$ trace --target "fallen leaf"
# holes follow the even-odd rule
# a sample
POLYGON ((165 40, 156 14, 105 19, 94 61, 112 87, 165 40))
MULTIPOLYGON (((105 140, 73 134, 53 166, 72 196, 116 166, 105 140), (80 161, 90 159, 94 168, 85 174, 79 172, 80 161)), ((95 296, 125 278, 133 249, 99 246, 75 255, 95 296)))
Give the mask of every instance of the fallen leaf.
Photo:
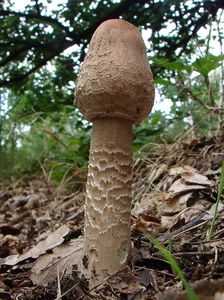
MULTIPOLYGON (((208 212, 207 210, 207 216, 206 214, 205 219, 212 219, 215 213, 216 209, 216 203, 214 203, 209 210, 208 212)), ((224 207, 224 204, 223 203, 219 203, 217 210, 217 213, 221 213, 219 212, 223 211, 224 207)))
POLYGON ((7 265, 15 265, 27 259, 32 258, 36 258, 43 254, 47 251, 63 243, 64 241, 64 237, 68 234, 70 230, 66 225, 62 225, 62 226, 52 233, 44 240, 40 242, 26 253, 19 256, 20 255, 13 255, 6 257, 4 264, 7 265))
POLYGON ((220 293, 221 292, 216 292, 214 298, 214 300, 224 300, 224 292, 220 293))
POLYGON ((186 173, 183 173, 181 177, 182 177, 182 181, 189 184, 193 184, 206 186, 211 187, 213 186, 213 184, 206 176, 196 173, 188 172, 184 172, 186 173))
POLYGON ((53 249, 53 253, 43 255, 38 258, 32 268, 31 273, 31 279, 33 283, 39 285, 43 286, 47 286, 49 282, 53 282, 57 277, 57 273, 60 269, 60 274, 64 274, 66 271, 66 275, 72 274, 72 269, 74 265, 80 266, 83 252, 83 239, 77 239, 72 242, 61 245, 53 249))
POLYGON ((181 174, 185 172, 190 172, 194 173, 198 171, 194 168, 190 166, 187 165, 183 167, 179 166, 172 167, 169 171, 169 175, 172 176, 176 176, 181 174))
POLYGON ((158 202, 160 198, 161 194, 157 192, 153 193, 155 194, 151 194, 150 198, 148 195, 143 196, 139 202, 136 202, 131 212, 132 216, 136 217, 137 219, 140 214, 153 214, 151 213, 155 212, 155 207, 158 202))
POLYGON ((154 182, 157 179, 167 170, 168 166, 167 164, 159 164, 161 165, 156 165, 156 166, 149 174, 148 179, 147 177, 147 182, 150 184, 154 182))
POLYGON ((147 288, 150 284, 150 271, 149 269, 145 269, 142 273, 140 279, 140 281, 141 285, 145 286, 147 288))
POLYGON ((200 200, 194 204, 183 211, 180 215, 181 218, 185 220, 185 223, 187 223, 189 222, 200 215, 203 215, 202 218, 205 219, 205 217, 207 214, 207 209, 203 200, 200 200))
MULTIPOLYGON (((160 209, 163 213, 174 213, 172 214, 179 212, 183 210, 187 207, 187 201, 191 198, 192 194, 191 192, 184 194, 179 196, 179 197, 170 198, 166 198, 167 196, 167 194, 165 194, 165 201, 162 202, 164 203, 159 203, 160 207, 160 209)), ((158 208, 159 210, 159 207, 158 208)))
POLYGON ((142 214, 140 215, 139 215, 138 219, 134 220, 132 225, 131 228, 132 233, 134 236, 138 236, 141 233, 146 231, 152 234, 158 233, 161 226, 159 219, 153 216, 142 214))
MULTIPOLYGON (((207 279, 207 278, 198 281, 194 283, 193 284, 194 291, 195 291, 199 298, 199 299, 204 300, 204 299, 209 300, 222 300, 224 299, 219 297, 223 297, 224 291, 224 280, 222 279, 216 279, 218 280, 211 279, 207 279)), ((186 291, 181 292, 174 288, 170 288, 164 292, 160 293, 156 296, 156 300, 188 300, 189 298, 186 291)))
POLYGON ((206 190, 208 189, 208 185, 194 184, 196 183, 192 184, 186 183, 184 179, 183 178, 179 178, 181 179, 176 180, 170 187, 168 191, 165 195, 165 200, 168 201, 180 195, 185 193, 194 191, 199 190, 206 190))

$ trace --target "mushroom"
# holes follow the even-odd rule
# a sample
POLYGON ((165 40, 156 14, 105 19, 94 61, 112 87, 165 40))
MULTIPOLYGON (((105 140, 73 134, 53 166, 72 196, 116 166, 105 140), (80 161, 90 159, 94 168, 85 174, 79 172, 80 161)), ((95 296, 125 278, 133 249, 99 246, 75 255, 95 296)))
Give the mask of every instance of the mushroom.
POLYGON ((137 28, 128 22, 120 19, 112 19, 104 22, 99 26, 93 35, 76 84, 75 95, 75 104, 87 120, 93 123, 86 190, 85 211, 84 242, 84 251, 82 272, 97 282, 106 276, 115 272, 126 266, 131 245, 130 218, 131 214, 132 188, 132 124, 140 122, 147 117, 153 107, 154 91, 153 78, 147 58, 144 42, 137 28))

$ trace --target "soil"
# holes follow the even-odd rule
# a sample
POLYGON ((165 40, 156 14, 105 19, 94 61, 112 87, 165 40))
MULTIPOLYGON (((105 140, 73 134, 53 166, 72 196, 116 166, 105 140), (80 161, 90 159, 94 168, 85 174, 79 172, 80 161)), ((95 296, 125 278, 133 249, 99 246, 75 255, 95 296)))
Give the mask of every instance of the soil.
POLYGON ((0 180, 0 299, 86 299, 185 299, 189 298, 177 271, 150 240, 151 234, 166 248, 178 264, 186 279, 194 289, 199 299, 224 299, 224 200, 223 193, 219 195, 221 188, 221 173, 224 156, 223 144, 224 140, 222 135, 210 138, 181 142, 170 145, 148 144, 134 160, 133 204, 131 225, 133 246, 129 258, 129 266, 116 274, 112 274, 96 287, 90 289, 88 281, 78 273, 75 263, 72 267, 69 258, 64 265, 57 263, 72 256, 74 261, 74 247, 79 251, 79 244, 82 240, 84 212, 83 206, 85 195, 85 174, 79 177, 74 187, 65 183, 55 184, 43 176, 29 175, 19 179, 12 178, 0 180), (217 215, 211 232, 211 224, 217 208, 217 215), (217 198, 221 199, 217 206, 217 198))

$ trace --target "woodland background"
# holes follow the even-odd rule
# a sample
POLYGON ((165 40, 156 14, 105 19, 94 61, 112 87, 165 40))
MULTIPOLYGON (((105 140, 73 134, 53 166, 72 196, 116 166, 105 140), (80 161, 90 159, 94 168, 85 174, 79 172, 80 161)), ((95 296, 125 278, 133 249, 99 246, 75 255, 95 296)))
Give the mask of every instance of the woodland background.
POLYGON ((156 101, 158 104, 149 119, 134 128, 134 142, 133 149, 136 157, 150 151, 150 143, 172 143, 179 139, 190 140, 213 135, 223 129, 224 99, 224 4, 223 0, 154 0, 150 1, 116 0, 91 1, 69 0, 58 1, 48 0, 36 0, 24 1, 2 0, 0 4, 0 170, 1 176, 18 176, 42 172, 47 178, 74 184, 74 179, 78 182, 79 174, 86 172, 91 124, 87 124, 73 104, 75 82, 92 34, 102 21, 112 18, 122 18, 136 25, 143 34, 147 47, 147 53, 156 84, 156 101), (160 111, 160 105, 167 108, 160 111))

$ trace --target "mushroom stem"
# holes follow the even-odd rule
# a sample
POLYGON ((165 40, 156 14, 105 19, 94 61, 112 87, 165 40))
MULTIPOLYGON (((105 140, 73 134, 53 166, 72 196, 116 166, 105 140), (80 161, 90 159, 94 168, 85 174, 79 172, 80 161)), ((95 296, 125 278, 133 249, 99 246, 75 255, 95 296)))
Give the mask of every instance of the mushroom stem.
POLYGON ((93 278, 96 276, 95 282, 107 275, 117 271, 127 265, 127 260, 131 244, 130 223, 131 201, 132 169, 132 123, 130 120, 113 117, 106 117, 93 120, 92 136, 90 149, 90 153, 88 175, 86 191, 85 216, 84 252, 83 265, 83 272, 93 278))

